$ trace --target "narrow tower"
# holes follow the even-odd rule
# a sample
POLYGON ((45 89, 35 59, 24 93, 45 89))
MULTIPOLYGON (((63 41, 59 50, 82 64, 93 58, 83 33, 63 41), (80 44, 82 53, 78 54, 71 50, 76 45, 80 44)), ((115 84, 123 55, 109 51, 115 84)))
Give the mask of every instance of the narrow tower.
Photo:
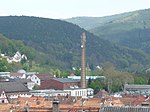
POLYGON ((80 79, 81 88, 86 88, 86 75, 85 72, 86 74, 85 70, 86 70, 85 64, 86 66, 85 55, 85 45, 86 39, 85 32, 83 32, 81 36, 81 81, 80 79))

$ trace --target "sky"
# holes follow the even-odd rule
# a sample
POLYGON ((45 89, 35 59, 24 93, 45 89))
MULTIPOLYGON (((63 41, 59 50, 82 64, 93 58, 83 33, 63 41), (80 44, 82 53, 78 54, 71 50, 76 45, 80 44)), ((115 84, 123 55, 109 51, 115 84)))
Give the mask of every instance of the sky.
POLYGON ((48 18, 59 19, 64 19, 73 17, 84 16, 95 17, 99 17, 117 14, 133 11, 137 10, 146 9, 150 8, 150 0, 0 0, 0 16, 4 16, 15 15, 19 16, 23 15, 28 16, 32 16, 48 18))

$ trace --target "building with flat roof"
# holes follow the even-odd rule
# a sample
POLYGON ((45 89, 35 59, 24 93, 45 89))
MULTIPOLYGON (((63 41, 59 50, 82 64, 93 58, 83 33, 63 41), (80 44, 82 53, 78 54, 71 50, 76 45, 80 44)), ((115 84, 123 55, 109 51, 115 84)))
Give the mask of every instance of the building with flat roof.
POLYGON ((150 107, 143 107, 137 106, 139 107, 129 106, 117 107, 111 106, 107 106, 109 107, 105 107, 101 109, 100 108, 100 112, 150 112, 150 107))
POLYGON ((150 91, 150 85, 138 85, 130 84, 132 85, 128 84, 125 84, 124 87, 124 91, 139 91, 143 92, 150 91))
POLYGON ((91 88, 71 88, 69 89, 65 89, 64 91, 70 92, 70 96, 76 96, 86 98, 92 98, 94 94, 94 90, 91 88))
POLYGON ((41 81, 41 84, 40 89, 51 89, 62 90, 72 88, 78 88, 80 84, 80 80, 71 79, 67 78, 51 78, 51 79, 43 81, 41 81))

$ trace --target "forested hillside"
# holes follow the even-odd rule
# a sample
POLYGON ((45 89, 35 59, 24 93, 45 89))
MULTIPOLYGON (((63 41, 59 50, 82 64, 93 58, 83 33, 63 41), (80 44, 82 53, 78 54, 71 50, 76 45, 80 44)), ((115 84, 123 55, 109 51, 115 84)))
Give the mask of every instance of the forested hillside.
POLYGON ((112 42, 128 47, 136 49, 139 49, 149 54, 150 54, 150 14, 150 9, 146 9, 144 10, 140 10, 127 13, 120 14, 106 17, 92 18, 91 17, 75 18, 67 20, 68 21, 73 22, 73 23, 81 26, 84 28, 88 28, 88 30, 101 38, 106 39, 112 42))
POLYGON ((115 20, 118 19, 125 17, 131 14, 129 13, 123 13, 125 14, 111 15, 113 16, 98 17, 76 17, 65 19, 65 21, 78 25, 82 28, 86 29, 87 30, 93 29, 97 27, 99 27, 105 25, 105 24, 115 20))
POLYGON ((87 39, 86 40, 86 54, 87 62, 90 66, 92 68, 97 65, 101 65, 106 62, 110 62, 117 66, 118 68, 127 69, 136 64, 141 66, 144 67, 148 65, 149 65, 149 57, 141 51, 137 50, 133 50, 128 48, 122 47, 115 44, 113 44, 108 41, 101 39, 93 34, 88 32, 81 28, 76 25, 59 20, 48 19, 44 18, 30 17, 21 16, 21 17, 14 16, 11 16, 7 17, 0 17, 0 33, 9 38, 15 40, 19 40, 26 45, 31 47, 35 49, 40 54, 36 54, 35 58, 32 59, 39 63, 41 64, 39 65, 47 65, 65 69, 71 69, 72 66, 80 66, 80 44, 81 34, 83 31, 86 32, 87 39))
POLYGON ((16 40, 18 41, 14 40, 11 40, 5 37, 1 34, 0 35, 0 54, 3 54, 8 57, 13 57, 16 52, 18 51, 22 54, 25 54, 27 56, 28 60, 22 60, 21 63, 17 63, 13 62, 14 63, 8 63, 6 60, 6 58, 0 56, 0 72, 3 71, 3 72, 6 71, 17 71, 19 69, 23 69, 21 68, 27 69, 27 63, 28 63, 34 59, 36 55, 37 51, 36 53, 35 49, 32 48, 25 45, 24 44, 22 41, 16 40))
POLYGON ((29 60, 33 60, 31 59, 35 58, 36 52, 33 48, 26 46, 25 46, 23 42, 18 40, 17 41, 15 40, 11 40, 5 37, 1 34, 0 35, 0 53, 4 54, 11 57, 15 55, 14 54, 18 51, 22 53, 22 54, 26 54, 29 60))
POLYGON ((110 23, 103 26, 92 29, 91 32, 92 32, 99 36, 99 37, 107 39, 117 43, 121 45, 126 46, 131 48, 135 48, 140 49, 146 52, 146 53, 150 53, 149 48, 150 50, 150 10, 139 10, 141 11, 136 11, 134 12, 130 15, 122 19, 120 19, 113 21, 110 23))

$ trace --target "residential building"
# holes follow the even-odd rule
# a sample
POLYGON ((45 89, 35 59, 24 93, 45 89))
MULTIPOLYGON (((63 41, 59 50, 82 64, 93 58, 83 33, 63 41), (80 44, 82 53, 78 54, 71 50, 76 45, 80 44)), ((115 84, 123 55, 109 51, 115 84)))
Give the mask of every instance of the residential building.
POLYGON ((5 93, 5 91, 0 91, 0 103, 9 103, 8 98, 5 93))
POLYGON ((36 74, 33 75, 26 78, 29 79, 36 84, 40 86, 41 85, 41 81, 37 76, 36 74))
POLYGON ((17 97, 22 95, 26 95, 29 94, 29 90, 26 86, 19 82, 0 82, 0 91, 1 93, 0 94, 3 94, 4 91, 6 95, 7 93, 7 97, 12 98, 17 97))
POLYGON ((53 75, 49 74, 32 74, 34 75, 30 75, 26 78, 28 79, 32 79, 30 80, 32 81, 36 84, 40 86, 41 86, 41 84, 42 82, 50 79, 53 78, 53 75))

